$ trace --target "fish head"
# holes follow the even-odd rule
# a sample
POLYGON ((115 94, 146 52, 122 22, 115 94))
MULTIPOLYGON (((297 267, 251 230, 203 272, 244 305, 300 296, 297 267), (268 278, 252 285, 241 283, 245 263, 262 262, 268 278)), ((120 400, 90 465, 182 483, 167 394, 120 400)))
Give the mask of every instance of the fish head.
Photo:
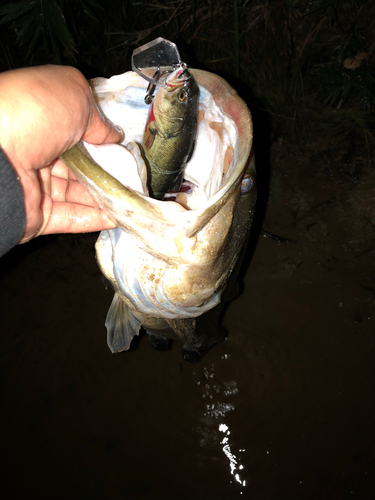
POLYGON ((199 88, 189 71, 185 68, 177 68, 166 78, 166 87, 161 87, 156 93, 153 104, 153 110, 159 129, 166 132, 166 134, 176 134, 184 125, 189 115, 193 115, 193 110, 196 109, 199 96, 199 88))

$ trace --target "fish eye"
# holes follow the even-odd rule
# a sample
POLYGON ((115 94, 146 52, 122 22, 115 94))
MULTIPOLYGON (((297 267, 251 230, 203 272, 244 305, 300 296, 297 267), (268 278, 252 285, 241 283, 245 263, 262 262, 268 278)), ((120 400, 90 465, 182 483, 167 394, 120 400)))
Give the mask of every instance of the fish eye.
POLYGON ((183 89, 179 92, 178 96, 178 100, 181 102, 186 102, 186 101, 188 97, 188 95, 185 89, 183 89))
POLYGON ((253 188, 254 184, 254 180, 252 176, 250 174, 246 174, 243 178, 242 180, 241 187, 241 195, 246 194, 253 188))

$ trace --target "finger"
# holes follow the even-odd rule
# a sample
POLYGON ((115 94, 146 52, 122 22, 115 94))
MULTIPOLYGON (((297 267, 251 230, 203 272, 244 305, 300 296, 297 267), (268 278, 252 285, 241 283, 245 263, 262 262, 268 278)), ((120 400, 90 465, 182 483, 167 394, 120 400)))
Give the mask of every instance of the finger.
POLYGON ((51 168, 47 166, 47 167, 42 168, 37 171, 37 176, 39 181, 40 189, 41 193, 50 196, 51 192, 51 168))
POLYGON ((51 175, 63 178, 68 180, 70 171, 69 169, 61 160, 57 159, 53 165, 52 169, 51 170, 51 175))
POLYGON ((78 181, 78 177, 69 169, 68 168, 68 173, 69 179, 78 181))
POLYGON ((59 177, 51 176, 51 197, 54 202, 69 202, 92 207, 98 207, 98 205, 94 199, 91 196, 85 187, 77 181, 66 179, 59 177))
POLYGON ((73 203, 65 202, 57 202, 53 204, 53 208, 47 224, 42 234, 69 233, 74 233, 98 231, 109 229, 116 227, 116 224, 107 217, 102 210, 73 203))
POLYGON ((84 90, 88 99, 89 115, 85 130, 81 138, 86 141, 94 144, 113 143, 123 142, 124 138, 124 133, 122 129, 108 120, 97 105, 94 98, 89 82, 79 72, 73 74, 73 77, 77 79, 84 90))
POLYGON ((24 243, 44 233, 44 231, 49 221, 53 206, 52 202, 51 197, 45 194, 41 194, 40 204, 38 208, 38 221, 32 225, 30 224, 26 224, 26 229, 24 234, 22 238, 19 243, 24 243))
POLYGON ((53 166, 51 170, 51 175, 67 179, 78 180, 76 176, 60 159, 56 159, 53 166))
POLYGON ((65 201, 68 202, 98 208, 100 207, 94 198, 90 194, 84 186, 78 181, 69 180, 68 188, 66 192, 65 201))
POLYGON ((93 98, 91 99, 91 113, 88 126, 82 137, 84 141, 94 144, 115 143, 123 142, 124 137, 124 133, 120 127, 111 123, 101 114, 96 105, 93 98))

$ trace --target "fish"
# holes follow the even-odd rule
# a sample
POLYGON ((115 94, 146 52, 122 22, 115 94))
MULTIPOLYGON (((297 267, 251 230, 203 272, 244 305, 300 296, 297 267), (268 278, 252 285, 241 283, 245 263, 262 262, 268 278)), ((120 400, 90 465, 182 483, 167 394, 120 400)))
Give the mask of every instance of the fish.
POLYGON ((167 191, 178 191, 182 182, 184 169, 191 156, 194 149, 197 127, 199 89, 194 79, 187 69, 178 67, 166 78, 165 87, 160 87, 152 101, 142 142, 143 150, 147 160, 149 175, 149 187, 151 196, 157 199, 162 199, 167 191))
POLYGON ((141 146, 143 134, 148 118, 148 108, 142 105, 146 85, 142 78, 131 72, 105 79, 95 79, 92 85, 97 104, 107 118, 124 129, 125 139, 122 145, 94 146, 81 141, 61 156, 62 160, 85 186, 100 206, 116 224, 117 228, 101 232, 95 246, 99 267, 115 292, 106 320, 108 346, 114 353, 129 349, 132 340, 142 327, 146 332, 152 345, 158 349, 165 349, 172 339, 182 339, 182 355, 186 361, 194 362, 200 359, 211 347, 225 338, 226 333, 220 325, 220 318, 224 305, 236 295, 238 274, 245 254, 256 203, 256 170, 252 145, 253 131, 251 115, 245 103, 225 80, 215 74, 190 68, 199 89, 198 127, 194 151, 185 168, 184 179, 180 190, 175 193, 174 201, 162 201, 150 197, 146 182, 147 168, 142 158, 141 146))

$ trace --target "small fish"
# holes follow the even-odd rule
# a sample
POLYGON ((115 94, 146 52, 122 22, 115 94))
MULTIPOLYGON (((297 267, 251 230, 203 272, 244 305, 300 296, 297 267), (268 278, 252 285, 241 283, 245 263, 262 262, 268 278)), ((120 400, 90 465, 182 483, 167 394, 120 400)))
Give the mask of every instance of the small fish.
POLYGON ((199 88, 194 78, 185 67, 179 67, 166 78, 166 88, 160 87, 155 96, 150 109, 142 143, 144 151, 148 164, 149 186, 152 197, 162 200, 166 191, 178 191, 183 179, 183 171, 193 152, 196 138, 199 94, 199 88))

